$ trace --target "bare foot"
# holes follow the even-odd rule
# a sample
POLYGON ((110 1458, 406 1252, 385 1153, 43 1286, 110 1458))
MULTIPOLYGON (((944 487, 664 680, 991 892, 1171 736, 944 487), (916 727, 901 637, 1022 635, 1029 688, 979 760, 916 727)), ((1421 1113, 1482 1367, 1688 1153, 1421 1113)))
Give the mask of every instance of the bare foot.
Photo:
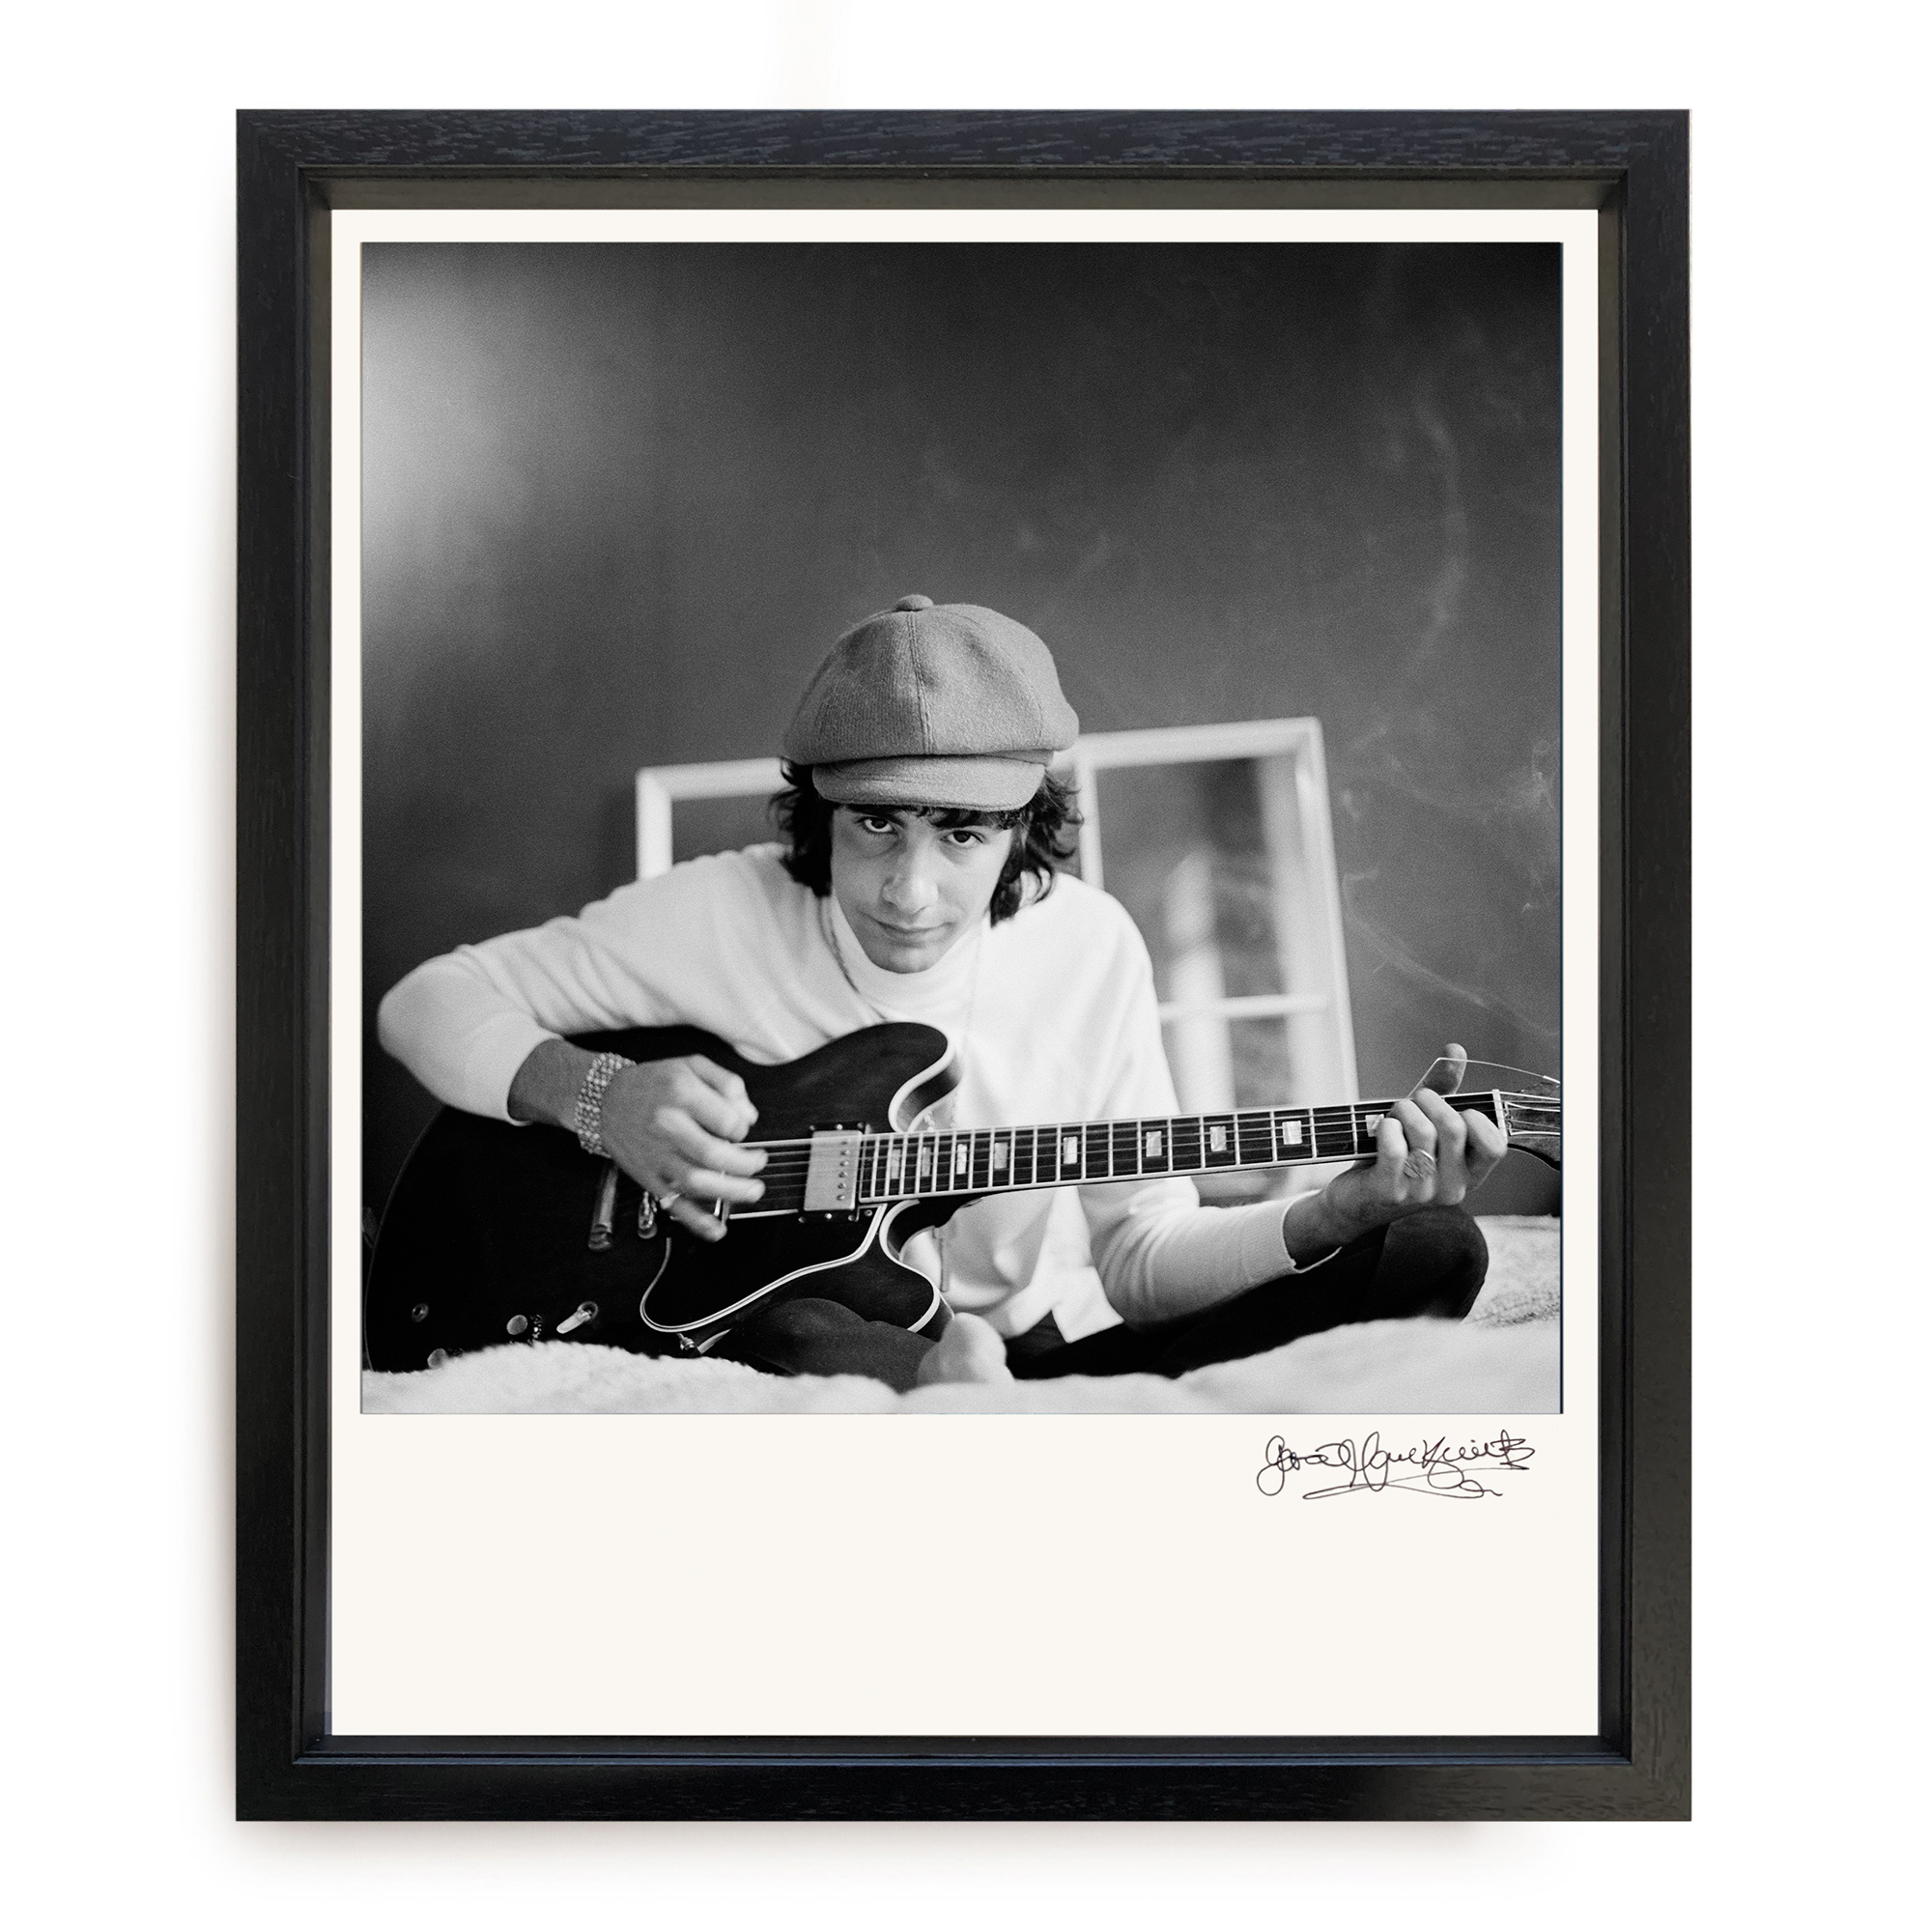
POLYGON ((985 1320, 970 1314, 955 1313, 946 1332, 920 1361, 917 1378, 920 1386, 952 1382, 1002 1382, 1014 1378, 1006 1363, 1005 1348, 1001 1337, 985 1320))

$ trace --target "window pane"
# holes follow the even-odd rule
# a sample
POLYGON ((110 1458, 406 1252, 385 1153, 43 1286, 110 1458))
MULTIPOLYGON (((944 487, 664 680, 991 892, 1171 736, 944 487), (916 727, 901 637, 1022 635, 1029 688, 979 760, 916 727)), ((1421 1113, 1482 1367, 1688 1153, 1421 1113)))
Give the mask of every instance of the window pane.
POLYGON ((1274 872, 1266 838, 1254 759, 1108 769, 1097 774, 1105 886, 1133 915, 1152 956, 1157 996, 1165 1003, 1280 993, 1286 989, 1277 925, 1274 872))
POLYGON ((1279 1107, 1293 1099, 1289 1029, 1282 1019, 1233 1020, 1229 1026, 1235 1073, 1233 1102, 1236 1108, 1279 1107))
POLYGON ((751 797, 679 800, 673 804, 671 816, 674 862, 777 839, 780 835, 768 809, 769 796, 762 794, 751 797))

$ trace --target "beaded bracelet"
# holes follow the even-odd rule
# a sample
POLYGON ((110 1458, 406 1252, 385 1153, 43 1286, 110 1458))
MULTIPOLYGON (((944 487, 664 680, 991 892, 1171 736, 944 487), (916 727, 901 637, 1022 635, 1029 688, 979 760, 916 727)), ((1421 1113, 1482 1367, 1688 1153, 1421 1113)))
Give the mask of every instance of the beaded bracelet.
POLYGON ((607 1052, 596 1055, 586 1072, 575 1102, 573 1123, 579 1143, 586 1153, 601 1158, 610 1156, 603 1139, 603 1102, 605 1092, 616 1074, 634 1063, 616 1054, 607 1052))

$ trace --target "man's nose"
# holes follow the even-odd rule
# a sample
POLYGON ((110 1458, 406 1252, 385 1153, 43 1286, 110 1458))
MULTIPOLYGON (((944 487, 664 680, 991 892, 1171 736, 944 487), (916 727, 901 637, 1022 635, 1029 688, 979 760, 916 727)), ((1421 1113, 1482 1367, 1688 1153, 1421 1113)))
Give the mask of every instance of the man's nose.
POLYGON ((883 887, 884 897, 895 909, 907 912, 922 911, 933 902, 936 892, 928 862, 918 852, 905 852, 897 858, 887 874, 883 887))

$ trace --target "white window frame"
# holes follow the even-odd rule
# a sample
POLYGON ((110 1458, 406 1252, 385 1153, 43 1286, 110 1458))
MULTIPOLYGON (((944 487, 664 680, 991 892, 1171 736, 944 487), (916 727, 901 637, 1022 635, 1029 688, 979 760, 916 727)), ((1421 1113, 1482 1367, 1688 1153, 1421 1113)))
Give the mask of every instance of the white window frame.
MULTIPOLYGON (((1104 889, 1104 817, 1098 775, 1111 770, 1198 762, 1285 759, 1290 768, 1300 848, 1293 854, 1301 879, 1293 915, 1312 928, 1305 953, 1313 981, 1287 992, 1161 1004, 1162 1023, 1211 1018, 1244 1020, 1325 1013, 1330 1063, 1317 1094, 1284 1094, 1284 1102, 1337 1101, 1359 1097, 1343 929, 1321 729, 1319 719, 1296 718, 1094 733, 1081 737, 1063 761, 1078 784, 1083 820, 1078 839, 1082 877, 1104 889)), ((659 876, 673 865, 673 810, 680 802, 770 795, 783 784, 778 758, 639 768, 636 781, 638 877, 659 876)))

